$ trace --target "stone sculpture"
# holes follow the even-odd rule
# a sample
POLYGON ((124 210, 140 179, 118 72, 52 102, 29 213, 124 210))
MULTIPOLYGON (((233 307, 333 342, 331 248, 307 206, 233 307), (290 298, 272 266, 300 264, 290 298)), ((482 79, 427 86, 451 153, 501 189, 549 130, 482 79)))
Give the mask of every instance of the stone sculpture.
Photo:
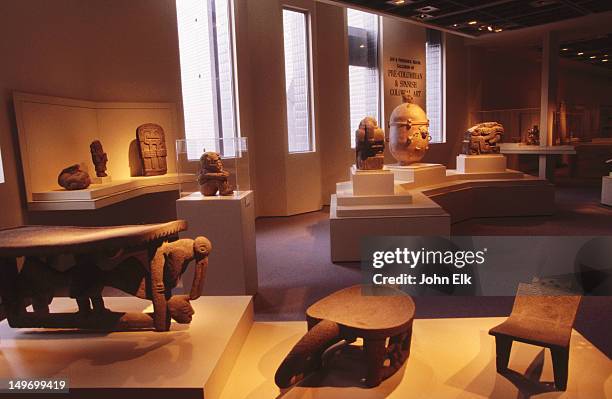
POLYGON ((200 159, 200 170, 198 176, 198 182, 200 186, 200 192, 205 196, 214 196, 218 193, 222 196, 228 196, 233 194, 233 187, 229 184, 228 179, 230 175, 229 171, 224 170, 223 164, 220 155, 215 152, 205 152, 200 159))
POLYGON ((79 164, 74 164, 62 170, 58 176, 58 184, 67 190, 79 190, 87 188, 91 183, 90 175, 86 172, 81 169, 79 164))
POLYGON ((390 131, 389 138, 391 155, 402 165, 408 165, 420 161, 424 156, 429 147, 429 142, 431 138, 428 131, 429 121, 426 114, 421 107, 413 103, 410 96, 403 97, 404 103, 396 107, 391 114, 389 123, 390 131))
POLYGON ((166 160, 167 154, 167 150, 165 140, 165 134, 163 128, 157 124, 147 123, 138 127, 136 133, 140 157, 144 176, 153 176, 166 174, 167 170, 167 164, 166 160))
POLYGON ((415 307, 411 297, 390 287, 363 287, 373 291, 367 295, 362 295, 362 286, 357 285, 336 292, 320 300, 308 308, 306 312, 309 331, 293 348, 280 365, 275 375, 275 383, 281 388, 286 388, 298 382, 310 373, 315 372, 323 366, 324 359, 330 352, 337 353, 344 347, 354 342, 359 337, 363 338, 363 347, 367 364, 365 379, 366 386, 371 387, 379 385, 381 381, 393 375, 407 359, 410 353, 413 320, 415 307))
POLYGON ((179 323, 189 323, 194 313, 190 301, 199 298, 203 286, 208 263, 208 256, 212 247, 210 241, 204 237, 193 239, 181 239, 170 242, 164 240, 187 228, 184 220, 166 223, 151 225, 99 227, 26 226, 0 231, 0 292, 10 326, 16 328, 73 328, 111 330, 153 328, 158 331, 168 331, 172 319, 179 323), (140 298, 152 300, 154 311, 152 315, 137 313, 116 313, 105 308, 102 292, 103 287, 113 287, 140 298), (50 313, 49 305, 57 292, 67 292, 77 301, 78 313, 50 313), (195 261, 195 274, 189 295, 172 295, 172 291, 191 261, 195 261), (58 271, 53 267, 59 254, 74 256, 74 266, 65 271, 58 271), (24 264, 20 271, 16 267, 17 256, 25 256, 24 264), (33 312, 26 311, 26 305, 32 302, 33 312))
POLYGON ((529 145, 539 145, 540 143, 539 130, 538 125, 534 125, 532 129, 528 129, 527 133, 526 144, 529 145))
POLYGON ((356 168, 362 170, 378 170, 383 168, 384 162, 384 147, 385 135, 383 130, 379 128, 375 119, 371 117, 366 117, 360 122, 358 130, 355 131, 356 153, 356 168))
POLYGON ((90 149, 92 160, 94 164, 97 177, 107 177, 106 169, 107 171, 106 165, 108 161, 107 154, 103 150, 102 143, 98 140, 94 140, 90 145, 90 149))
POLYGON ((466 131, 463 143, 463 153, 467 155, 498 154, 500 151, 500 147, 495 144, 502 140, 504 132, 503 126, 497 122, 484 122, 473 126, 466 131))

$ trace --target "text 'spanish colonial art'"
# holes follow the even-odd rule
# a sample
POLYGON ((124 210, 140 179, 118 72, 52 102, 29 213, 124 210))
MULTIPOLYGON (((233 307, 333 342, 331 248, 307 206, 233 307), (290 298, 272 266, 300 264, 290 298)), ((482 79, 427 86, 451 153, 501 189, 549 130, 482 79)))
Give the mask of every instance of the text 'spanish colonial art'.
POLYGON ((411 102, 413 100, 408 96, 404 96, 404 103, 396 107, 391 114, 389 123, 390 131, 389 138, 391 155, 402 165, 408 165, 420 161, 424 156, 429 147, 429 142, 432 138, 429 134, 429 121, 425 112, 420 106, 411 102))
POLYGON ((200 170, 198 176, 198 182, 200 186, 200 192, 205 196, 214 196, 218 193, 223 196, 233 195, 233 187, 229 184, 228 179, 230 175, 229 171, 224 170, 223 164, 220 155, 215 152, 205 152, 200 159, 200 170))
POLYGON ((358 130, 355 131, 356 153, 356 168, 362 170, 378 170, 383 168, 384 160, 384 147, 385 135, 383 130, 379 128, 375 119, 371 117, 366 117, 360 122, 358 130))
POLYGON ((62 170, 58 176, 58 184, 67 190, 78 190, 87 188, 91 184, 91 180, 89 174, 81 169, 79 164, 74 164, 62 170))
POLYGON ((163 128, 156 124, 148 123, 142 125, 137 128, 137 139, 144 176, 153 176, 166 174, 167 170, 167 164, 166 160, 167 154, 167 150, 165 140, 165 134, 163 128))
POLYGON ((484 122, 473 126, 466 131, 463 143, 463 153, 469 155, 496 154, 500 152, 500 147, 496 144, 501 141, 504 133, 504 128, 499 122, 484 122))
POLYGON ((108 161, 108 156, 104 151, 101 142, 98 140, 94 140, 90 145, 90 149, 92 160, 94 164, 97 177, 106 177, 107 175, 106 171, 107 169, 106 165, 108 161))

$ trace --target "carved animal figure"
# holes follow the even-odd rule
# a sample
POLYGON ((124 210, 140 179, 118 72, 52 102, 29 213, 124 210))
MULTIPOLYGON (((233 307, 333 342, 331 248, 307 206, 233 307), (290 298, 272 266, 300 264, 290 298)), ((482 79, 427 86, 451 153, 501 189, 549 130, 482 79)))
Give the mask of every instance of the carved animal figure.
POLYGON ((500 152, 500 148, 495 144, 501 141, 504 133, 504 128, 499 122, 484 122, 473 126, 466 131, 465 135, 463 153, 469 155, 476 155, 498 153, 500 152))

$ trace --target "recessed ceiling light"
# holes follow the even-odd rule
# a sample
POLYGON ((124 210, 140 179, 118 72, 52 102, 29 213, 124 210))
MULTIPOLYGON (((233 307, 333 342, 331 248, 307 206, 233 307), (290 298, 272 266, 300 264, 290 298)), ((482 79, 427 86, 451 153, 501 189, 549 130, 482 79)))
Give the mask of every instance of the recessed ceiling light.
POLYGON ((498 28, 493 31, 497 33, 502 32, 503 29, 502 28, 498 28))
POLYGON ((493 31, 493 30, 492 26, 487 26, 487 30, 491 32, 493 31))
POLYGON ((560 50, 564 51, 568 51, 570 49, 568 48, 563 48, 560 50))
POLYGON ((417 12, 424 13, 429 13, 434 12, 439 10, 438 8, 431 6, 425 6, 417 9, 416 10, 417 12))
POLYGON ((459 27, 459 24, 456 24, 456 23, 451 26, 455 28, 459 27))
POLYGON ((595 57, 597 56, 591 56, 588 58, 593 59, 597 58, 595 57))
POLYGON ((406 0, 390 0, 386 2, 389 4, 398 6, 401 5, 406 4, 406 0))
POLYGON ((362 44, 358 47, 363 48, 365 48, 365 46, 366 45, 362 44))
POLYGON ((602 62, 608 62, 608 59, 602 59, 602 62))
POLYGON ((433 16, 429 14, 422 13, 417 15, 416 16, 416 17, 423 20, 428 19, 433 17, 433 16))
POLYGON ((580 56, 584 54, 583 52, 578 52, 577 55, 580 56))
POLYGON ((473 20, 471 21, 470 22, 469 20, 468 25, 476 25, 477 23, 477 21, 473 20))

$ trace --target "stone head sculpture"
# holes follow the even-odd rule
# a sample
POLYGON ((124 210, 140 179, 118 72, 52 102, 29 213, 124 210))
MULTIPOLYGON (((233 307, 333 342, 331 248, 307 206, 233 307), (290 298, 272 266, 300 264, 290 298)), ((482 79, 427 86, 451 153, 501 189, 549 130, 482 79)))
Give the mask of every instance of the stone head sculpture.
POLYGON ((217 194, 224 196, 233 194, 233 189, 228 180, 230 173, 224 169, 223 163, 220 155, 215 152, 205 152, 200 158, 200 170, 198 176, 198 181, 201 193, 206 196, 213 196, 217 194))
POLYGON ((463 153, 469 155, 496 154, 500 152, 500 148, 496 144, 501 141, 504 133, 504 128, 499 122, 484 122, 473 126, 466 131, 463 143, 463 153))
POLYGON ((98 140, 94 140, 90 145, 90 149, 92 160, 94 164, 96 172, 96 177, 107 177, 106 169, 107 171, 106 165, 108 161, 107 155, 104 151, 101 142, 98 140))
POLYGON ((355 132, 356 152, 356 168, 362 170, 375 170, 383 168, 384 160, 384 144, 385 138, 384 131, 378 127, 377 122, 373 117, 366 117, 360 122, 359 127, 355 132))
POLYGON ((424 156, 429 147, 429 142, 431 138, 429 134, 429 121, 426 114, 421 107, 413 103, 411 97, 404 97, 404 103, 396 107, 391 114, 389 123, 390 131, 389 138, 391 155, 402 165, 408 165, 420 161, 424 156))
POLYGON ((167 150, 165 140, 165 134, 163 128, 157 124, 147 123, 138 127, 136 133, 139 151, 144 176, 164 175, 167 171, 167 150))

